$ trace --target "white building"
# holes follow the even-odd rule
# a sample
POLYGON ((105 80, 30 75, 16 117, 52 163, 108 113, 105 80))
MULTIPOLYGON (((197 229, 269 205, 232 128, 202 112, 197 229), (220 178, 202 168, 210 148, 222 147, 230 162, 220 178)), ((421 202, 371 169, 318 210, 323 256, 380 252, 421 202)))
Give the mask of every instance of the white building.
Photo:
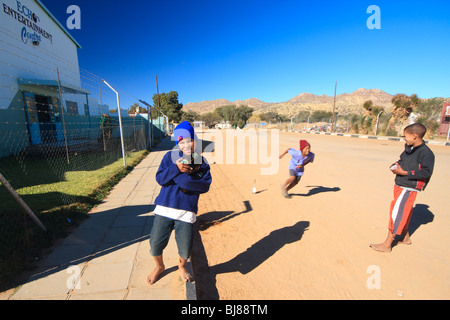
MULTIPOLYGON (((2 0, 0 15, 0 132, 3 136, 15 138, 2 140, 0 146, 0 157, 16 152, 33 143, 33 145, 63 140, 63 132, 62 127, 63 117, 86 116, 90 119, 92 115, 100 116, 97 101, 89 99, 89 91, 82 89, 78 60, 78 50, 82 47, 68 32, 39 0, 2 0), (59 83, 57 69, 59 72, 59 83)), ((66 119, 66 123, 74 123, 66 119)))
POLYGON ((231 129, 232 127, 229 121, 221 121, 221 122, 216 124, 215 127, 217 129, 231 129))

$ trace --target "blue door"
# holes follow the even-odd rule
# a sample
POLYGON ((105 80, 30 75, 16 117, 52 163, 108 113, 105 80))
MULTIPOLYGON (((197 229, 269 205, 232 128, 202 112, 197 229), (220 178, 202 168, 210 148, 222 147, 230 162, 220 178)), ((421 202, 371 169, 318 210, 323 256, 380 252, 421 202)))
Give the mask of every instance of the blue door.
POLYGON ((51 142, 60 141, 64 139, 63 130, 61 123, 61 116, 60 112, 59 99, 55 97, 38 95, 28 92, 23 92, 24 97, 27 122, 31 145, 36 145, 51 142))
POLYGON ((32 145, 37 145, 42 143, 39 123, 38 116, 34 94, 26 92, 23 93, 24 98, 27 123, 30 139, 32 145))

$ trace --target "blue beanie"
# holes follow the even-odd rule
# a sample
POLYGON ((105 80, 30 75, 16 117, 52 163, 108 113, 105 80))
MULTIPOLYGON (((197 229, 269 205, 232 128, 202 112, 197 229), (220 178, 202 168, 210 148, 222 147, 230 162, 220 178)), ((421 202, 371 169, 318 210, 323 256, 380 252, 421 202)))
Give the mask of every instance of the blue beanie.
POLYGON ((175 143, 178 144, 181 140, 185 138, 189 138, 197 141, 197 137, 191 124, 187 121, 184 121, 179 124, 178 124, 174 130, 174 135, 175 143))

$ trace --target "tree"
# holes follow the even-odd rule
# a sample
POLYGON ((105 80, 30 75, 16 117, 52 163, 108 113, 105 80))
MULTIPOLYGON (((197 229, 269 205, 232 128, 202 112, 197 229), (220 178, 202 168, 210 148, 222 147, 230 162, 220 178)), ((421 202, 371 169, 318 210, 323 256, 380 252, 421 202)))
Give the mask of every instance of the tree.
POLYGON ((360 129, 364 131, 364 133, 368 133, 371 131, 375 131, 376 122, 376 118, 377 118, 380 112, 384 111, 384 108, 380 106, 374 106, 372 100, 368 100, 364 102, 363 107, 366 111, 365 111, 359 127, 358 128, 358 132, 360 129))
POLYGON ((440 115, 442 111, 442 106, 445 100, 444 98, 431 98, 433 99, 422 100, 420 105, 417 107, 416 111, 419 115, 417 122, 422 124, 426 126, 427 130, 427 137, 433 138, 439 126, 440 115))
POLYGON ((214 112, 211 112, 201 115, 201 120, 202 120, 206 123, 204 124, 210 128, 211 128, 217 123, 219 122, 221 118, 220 117, 218 113, 214 112))
POLYGON ((318 122, 323 121, 328 122, 332 116, 332 112, 328 111, 321 110, 317 110, 313 112, 310 119, 311 122, 318 122))
POLYGON ((403 127, 404 122, 406 122, 410 115, 413 111, 420 107, 421 103, 421 99, 415 94, 408 96, 404 94, 396 94, 392 99, 393 107, 391 111, 392 116, 389 122, 386 130, 391 134, 398 132, 403 129, 399 127, 403 127))
POLYGON ((200 114, 194 111, 190 111, 184 112, 183 110, 182 114, 181 121, 188 121, 191 123, 192 123, 197 120, 200 120, 201 118, 200 114))
POLYGON ((283 115, 281 115, 276 112, 269 111, 271 112, 268 112, 260 114, 260 117, 262 121, 271 122, 284 122, 288 121, 288 117, 283 115))
POLYGON ((141 113, 146 113, 148 112, 146 108, 140 107, 138 103, 134 103, 134 104, 130 106, 128 113, 129 114, 135 114, 136 112, 141 113))
POLYGON ((230 121, 231 124, 234 120, 234 116, 236 111, 236 106, 234 105, 225 105, 227 106, 222 106, 215 109, 215 112, 225 121, 230 121))
POLYGON ((160 106, 160 110, 168 117, 170 122, 176 123, 180 122, 182 118, 182 112, 183 104, 178 101, 178 91, 171 91, 168 93, 163 93, 159 94, 159 102, 158 99, 158 94, 153 94, 153 105, 158 108, 158 101, 160 106))
POLYGON ((247 106, 242 105, 238 108, 234 105, 228 105, 220 107, 215 109, 215 113, 216 113, 225 121, 229 121, 232 126, 238 126, 241 128, 245 127, 246 122, 252 115, 254 109, 247 106))
POLYGON ((380 106, 374 106, 372 100, 368 100, 364 102, 363 107, 366 111, 366 116, 376 116, 382 111, 384 111, 384 108, 380 106))
POLYGON ((394 117, 398 120, 402 121, 406 120, 409 116, 415 109, 421 105, 421 101, 415 93, 409 97, 404 94, 397 94, 392 98, 392 102, 394 106, 391 111, 394 117))
POLYGON ((439 121, 441 112, 442 112, 442 107, 445 100, 444 98, 434 98, 430 99, 422 100, 421 104, 417 107, 416 112, 421 116, 438 121, 439 121))
POLYGON ((235 125, 240 126, 238 127, 242 129, 244 127, 248 119, 251 117, 254 110, 254 109, 244 105, 239 106, 241 107, 236 108, 235 113, 235 125))
POLYGON ((309 115, 310 117, 310 113, 309 111, 301 110, 296 116, 294 120, 298 123, 305 122, 307 122, 309 115))

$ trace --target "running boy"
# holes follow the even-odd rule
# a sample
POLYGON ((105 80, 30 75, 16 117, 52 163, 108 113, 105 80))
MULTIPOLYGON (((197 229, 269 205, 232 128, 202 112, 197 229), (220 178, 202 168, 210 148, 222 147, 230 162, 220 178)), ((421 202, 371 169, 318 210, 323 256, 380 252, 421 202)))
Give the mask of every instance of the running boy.
POLYGON ((289 153, 292 157, 289 164, 289 177, 283 185, 281 185, 281 194, 288 199, 292 198, 288 193, 288 191, 298 184, 300 180, 304 173, 304 167, 309 163, 313 162, 315 157, 314 153, 310 151, 311 147, 309 143, 305 140, 300 140, 299 144, 300 150, 290 148, 280 155, 279 158, 280 160, 285 154, 289 153))
POLYGON ((156 267, 147 278, 148 284, 154 284, 165 269, 163 261, 163 251, 168 243, 172 230, 175 229, 175 235, 179 256, 179 262, 178 266, 181 278, 185 282, 191 281, 192 277, 185 268, 187 261, 190 256, 193 238, 193 224, 195 223, 198 206, 199 195, 208 191, 212 180, 210 172, 210 167, 206 160, 195 152, 195 145, 198 139, 190 122, 184 121, 177 126, 174 131, 175 141, 179 148, 168 152, 163 158, 156 174, 156 181, 163 187, 155 201, 156 206, 154 212, 155 216, 150 236, 151 255, 155 258, 156 267))
POLYGON ((415 123, 404 128, 404 139, 406 143, 404 152, 400 156, 400 160, 391 165, 390 169, 395 176, 394 199, 391 204, 390 210, 389 229, 388 235, 385 241, 380 244, 371 244, 370 247, 377 251, 390 253, 395 236, 401 236, 400 244, 411 244, 410 236, 408 230, 415 200, 418 192, 424 190, 429 182, 433 172, 435 158, 433 153, 424 142, 423 138, 426 132, 426 127, 421 124, 415 123))

